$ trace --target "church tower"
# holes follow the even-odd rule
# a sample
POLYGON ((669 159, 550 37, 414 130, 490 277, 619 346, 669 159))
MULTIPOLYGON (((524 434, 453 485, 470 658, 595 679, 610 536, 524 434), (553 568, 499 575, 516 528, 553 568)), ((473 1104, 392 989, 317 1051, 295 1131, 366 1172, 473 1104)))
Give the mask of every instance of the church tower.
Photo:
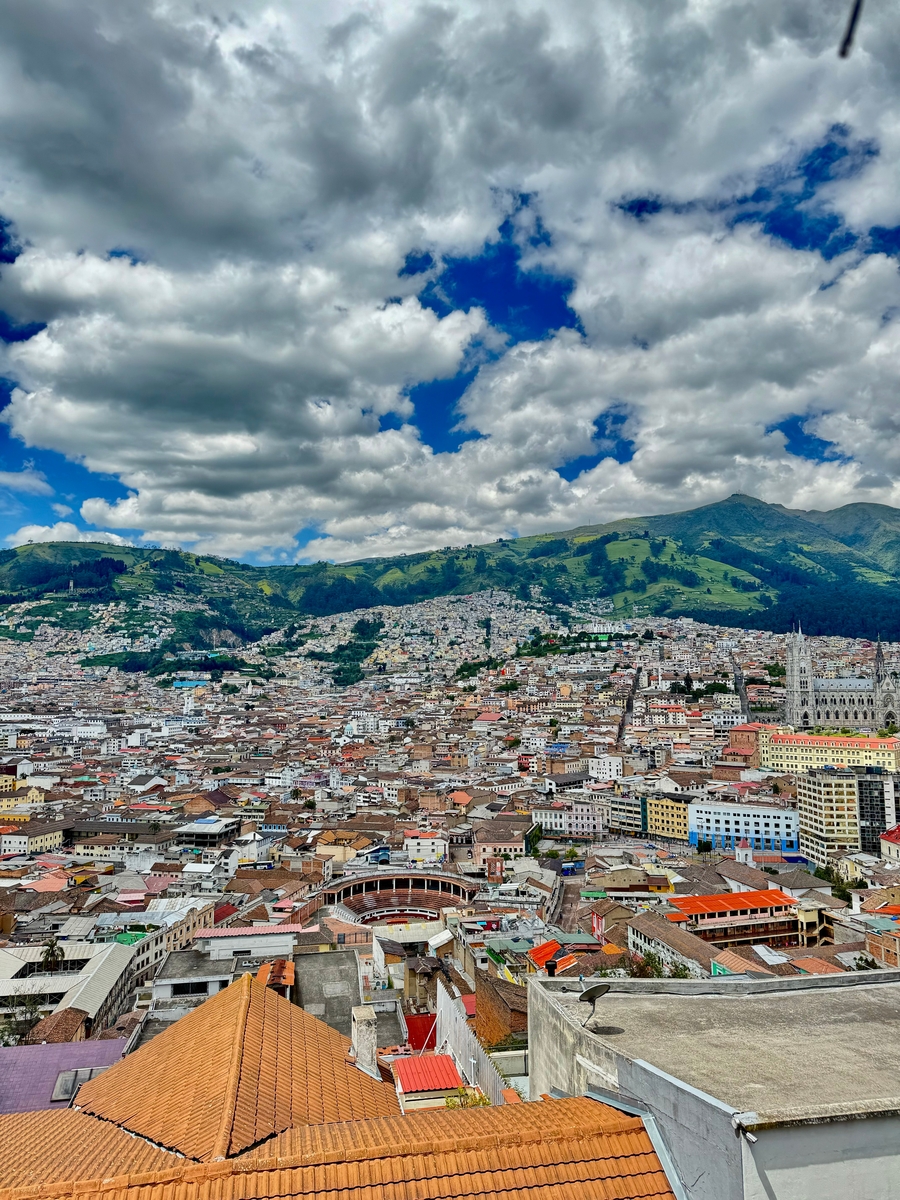
POLYGON ((878 726, 891 728, 897 725, 897 714, 898 710, 897 699, 894 694, 895 681, 888 672, 885 663, 882 645, 879 637, 876 649, 874 672, 874 703, 878 726))
POLYGON ((797 634, 786 635, 786 717, 787 723, 798 729, 811 727, 815 722, 812 654, 799 626, 797 634))

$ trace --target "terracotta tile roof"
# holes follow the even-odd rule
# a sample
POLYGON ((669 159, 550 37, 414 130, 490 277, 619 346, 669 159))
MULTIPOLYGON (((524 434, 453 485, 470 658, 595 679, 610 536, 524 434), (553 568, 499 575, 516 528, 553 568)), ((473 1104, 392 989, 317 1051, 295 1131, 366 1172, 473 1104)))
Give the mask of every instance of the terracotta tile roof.
POLYGON ((196 1160, 207 1161, 235 1155, 289 1127, 378 1116, 399 1112, 395 1089, 362 1073, 347 1059, 351 1041, 247 974, 172 1025, 146 1045, 82 1087, 77 1096, 77 1107, 196 1160))
POLYGON ((793 958, 790 964, 807 975, 843 974, 843 969, 833 962, 829 962, 814 956, 809 957, 793 958))
POLYGON ((86 1011, 72 1007, 49 1014, 35 1025, 25 1039, 25 1044, 58 1043, 67 1043, 73 1041, 82 1029, 89 1015, 86 1011))
POLYGON ((102 1192, 103 1200, 253 1200, 286 1197, 337 1200, 407 1200, 457 1200, 461 1197, 495 1196, 503 1200, 645 1200, 674 1200, 673 1192, 640 1119, 626 1115, 588 1098, 450 1111, 443 1109, 409 1115, 291 1130, 267 1146, 227 1162, 184 1165, 167 1170, 116 1179, 99 1177, 46 1188, 0 1192, 0 1200, 27 1200, 40 1194, 60 1200, 73 1200, 102 1192))
POLYGON ((22 1188, 72 1179, 102 1176, 110 1172, 135 1174, 163 1170, 179 1161, 175 1156, 117 1128, 71 1109, 0 1115, 0 1188, 22 1188))

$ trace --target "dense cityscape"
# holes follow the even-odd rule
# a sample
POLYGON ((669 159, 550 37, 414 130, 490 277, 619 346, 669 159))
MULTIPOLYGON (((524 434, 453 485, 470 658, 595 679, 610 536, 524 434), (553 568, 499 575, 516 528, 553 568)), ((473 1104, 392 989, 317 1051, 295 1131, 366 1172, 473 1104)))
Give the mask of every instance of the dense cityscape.
POLYGON ((5 0, 0 14, 0 1200, 897 1200, 900 1195, 900 589, 900 155, 897 9, 856 0, 669 0, 620 3, 213 0, 5 0))
POLYGON ((895 703, 900 645, 714 627, 687 618, 611 620, 602 600, 566 609, 490 591, 304 620, 286 644, 283 630, 235 650, 167 652, 165 674, 118 669, 102 657, 154 650, 172 635, 179 600, 150 596, 123 632, 123 605, 70 601, 81 630, 42 623, 30 601, 6 609, 0 721, 0 1005, 5 1112, 42 1109, 97 1093, 96 1116, 112 1101, 90 1080, 116 1062, 149 1061, 217 996, 247 977, 346 1039, 356 1067, 390 1083, 402 1111, 521 1103, 557 1087, 579 1095, 584 1055, 546 1056, 553 1020, 545 1008, 604 981, 616 991, 661 981, 726 979, 763 989, 796 980, 874 977, 900 964, 900 830, 895 798, 900 769, 895 703))

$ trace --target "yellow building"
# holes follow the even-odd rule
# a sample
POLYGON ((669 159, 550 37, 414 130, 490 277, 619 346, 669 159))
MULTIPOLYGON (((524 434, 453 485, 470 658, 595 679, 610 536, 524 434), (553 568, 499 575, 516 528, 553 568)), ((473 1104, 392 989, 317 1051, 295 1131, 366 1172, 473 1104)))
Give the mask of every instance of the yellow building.
POLYGON ((894 737, 884 738, 777 732, 760 739, 761 766, 784 772, 800 773, 820 767, 880 766, 891 773, 900 769, 900 739, 894 737))
POLYGON ((647 796, 647 830, 650 835, 675 839, 687 842, 689 838, 688 825, 688 800, 683 797, 659 794, 647 796))
POLYGON ((16 776, 12 774, 0 774, 0 793, 11 793, 15 791, 16 783, 16 776))
POLYGON ((820 867, 825 867, 847 854, 860 852, 860 830, 858 812, 858 787, 856 774, 849 770, 832 770, 815 770, 799 777, 797 783, 800 852, 820 867))
POLYGON ((4 853, 18 853, 33 854, 61 849, 63 842, 63 829, 58 824, 30 821, 20 826, 17 830, 3 835, 2 844, 4 853))

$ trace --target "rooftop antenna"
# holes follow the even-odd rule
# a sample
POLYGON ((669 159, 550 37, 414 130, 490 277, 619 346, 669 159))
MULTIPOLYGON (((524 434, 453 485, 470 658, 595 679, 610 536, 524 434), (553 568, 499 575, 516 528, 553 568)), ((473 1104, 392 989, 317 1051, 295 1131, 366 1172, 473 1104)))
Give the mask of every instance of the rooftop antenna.
POLYGON ((854 0, 839 50, 839 57, 844 58, 848 58, 852 49, 855 36, 863 5, 863 0, 854 0))

